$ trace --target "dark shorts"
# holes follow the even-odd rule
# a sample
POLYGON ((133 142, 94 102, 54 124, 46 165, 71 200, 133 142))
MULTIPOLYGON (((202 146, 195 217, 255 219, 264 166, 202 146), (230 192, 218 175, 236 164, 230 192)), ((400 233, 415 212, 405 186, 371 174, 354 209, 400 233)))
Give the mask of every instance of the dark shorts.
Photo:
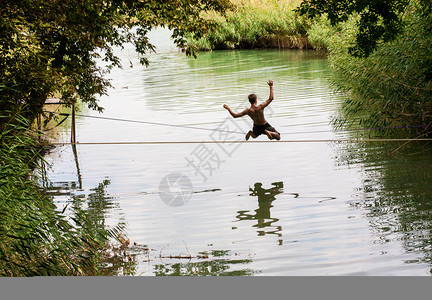
POLYGON ((277 130, 268 123, 267 123, 263 125, 258 125, 254 124, 253 127, 253 134, 254 132, 255 136, 258 136, 262 134, 265 134, 265 130, 269 130, 267 131, 278 133, 280 136, 280 133, 276 131, 277 130))

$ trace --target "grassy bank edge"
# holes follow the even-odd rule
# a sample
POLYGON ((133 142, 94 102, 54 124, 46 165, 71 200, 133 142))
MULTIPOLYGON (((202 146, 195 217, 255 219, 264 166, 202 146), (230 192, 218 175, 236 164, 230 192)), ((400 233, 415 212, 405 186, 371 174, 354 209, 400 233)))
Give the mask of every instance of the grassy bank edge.
POLYGON ((203 37, 196 39, 190 35, 188 37, 188 42, 191 46, 199 51, 234 49, 248 49, 267 48, 290 49, 312 49, 313 47, 307 36, 307 30, 309 26, 309 20, 295 13, 294 10, 301 2, 300 0, 285 0, 281 1, 267 0, 231 0, 234 8, 222 15, 217 13, 207 13, 206 17, 214 23, 214 30, 209 32, 203 37))

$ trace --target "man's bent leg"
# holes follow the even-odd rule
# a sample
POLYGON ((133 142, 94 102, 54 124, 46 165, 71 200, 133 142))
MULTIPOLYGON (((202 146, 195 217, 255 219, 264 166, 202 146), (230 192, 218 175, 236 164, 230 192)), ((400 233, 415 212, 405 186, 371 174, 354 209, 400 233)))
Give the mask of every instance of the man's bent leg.
POLYGON ((273 139, 272 133, 270 131, 266 130, 265 131, 265 132, 268 138, 271 140, 273 139))
POLYGON ((246 135, 246 141, 248 141, 248 139, 252 136, 254 138, 256 138, 256 136, 251 129, 246 135))
POLYGON ((276 132, 268 131, 270 130, 265 130, 265 132, 267 136, 270 140, 277 139, 275 140, 280 140, 280 134, 276 132))

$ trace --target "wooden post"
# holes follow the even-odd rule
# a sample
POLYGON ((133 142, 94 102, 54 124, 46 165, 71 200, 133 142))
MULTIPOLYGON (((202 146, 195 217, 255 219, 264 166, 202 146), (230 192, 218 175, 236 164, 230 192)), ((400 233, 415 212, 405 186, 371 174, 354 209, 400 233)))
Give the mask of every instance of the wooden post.
POLYGON ((38 134, 37 132, 38 138, 39 144, 41 140, 41 132, 42 128, 41 119, 41 114, 38 114, 37 118, 38 134))
POLYGON ((76 146, 76 144, 71 144, 75 160, 76 165, 77 173, 79 188, 80 189, 82 189, 82 178, 81 176, 79 164, 77 151, 76 146))
POLYGON ((75 118, 75 104, 73 104, 72 107, 72 116, 71 133, 71 142, 72 144, 76 144, 76 135, 75 118))

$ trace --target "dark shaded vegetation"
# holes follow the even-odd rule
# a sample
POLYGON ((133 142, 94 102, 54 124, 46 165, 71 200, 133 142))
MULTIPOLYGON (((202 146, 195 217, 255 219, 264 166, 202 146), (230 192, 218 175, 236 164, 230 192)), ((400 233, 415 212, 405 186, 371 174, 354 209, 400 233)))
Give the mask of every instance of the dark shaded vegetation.
POLYGON ((392 40, 403 29, 402 18, 410 1, 408 0, 384 0, 380 1, 368 0, 332 0, 328 1, 318 0, 304 0, 297 10, 301 15, 306 15, 312 18, 318 17, 325 14, 332 26, 348 21, 352 15, 358 15, 357 28, 358 30, 355 37, 355 44, 348 48, 349 52, 355 56, 367 56, 373 52, 380 41, 386 42, 392 40))
POLYGON ((317 20, 315 25, 309 30, 309 36, 312 43, 326 47, 329 52, 328 56, 330 64, 336 72, 333 80, 336 88, 345 93, 346 99, 339 114, 335 118, 336 126, 387 127, 414 126, 410 131, 404 130, 383 130, 379 133, 386 136, 400 136, 417 138, 430 136, 432 120, 431 110, 432 86, 432 71, 431 67, 432 53, 430 46, 432 40, 431 15, 431 5, 423 5, 418 1, 414 1, 406 9, 402 30, 389 41, 380 41, 375 49, 366 57, 355 57, 349 51, 357 45, 357 39, 359 15, 353 15, 346 22, 333 26, 323 17, 317 20))
MULTIPOLYGON (((172 30, 172 36, 176 45, 188 55, 195 55, 193 48, 189 46, 185 38, 186 31, 198 38, 212 28, 212 22, 201 17, 202 12, 210 10, 222 12, 230 5, 226 0, 173 0, 169 1, 141 0, 112 1, 102 0, 87 1, 73 0, 5 0, 0 2, 0 253, 0 276, 67 275, 97 275, 118 272, 118 266, 122 268, 123 259, 107 257, 113 249, 109 243, 116 240, 124 246, 119 236, 125 225, 108 228, 104 225, 105 200, 103 190, 107 183, 102 183, 88 199, 74 199, 67 211, 59 212, 49 196, 39 186, 41 171, 39 163, 46 148, 38 139, 39 134, 32 129, 33 121, 42 114, 45 100, 51 96, 59 97, 68 107, 80 101, 101 112, 103 108, 98 103, 98 97, 106 93, 111 83, 104 77, 113 67, 121 67, 121 63, 112 50, 131 42, 139 54, 141 63, 148 64, 146 54, 153 51, 154 47, 147 38, 147 33, 155 26, 165 26, 172 30)), ((128 259, 122 274, 133 272, 133 260, 128 259)))
POLYGON ((113 53, 113 47, 121 47, 126 43, 132 43, 141 57, 141 63, 148 64, 145 54, 154 50, 154 46, 148 41, 147 34, 154 26, 165 26, 171 29, 175 44, 191 56, 195 53, 184 38, 186 31, 199 38, 212 27, 212 22, 202 18, 201 13, 208 10, 223 12, 228 5, 227 0, 202 0, 198 1, 182 0, 159 1, 151 0, 142 1, 134 0, 121 1, 109 0, 82 1, 76 0, 25 0, 19 1, 5 0, 0 2, 0 87, 0 111, 12 111, 21 110, 24 115, 31 120, 41 113, 43 104, 48 96, 56 95, 64 102, 71 105, 79 100, 87 104, 90 108, 102 111, 98 103, 98 96, 105 94, 110 84, 104 75, 114 67, 121 67, 121 62, 113 53), (97 58, 106 65, 97 64, 97 58), (23 110, 22 103, 27 104, 23 110))
POLYGON ((74 204, 66 211, 58 211, 50 196, 40 190, 36 180, 42 180, 43 172, 36 172, 45 150, 38 141, 34 133, 29 130, 29 121, 21 115, 17 114, 12 118, 8 118, 0 134, 0 276, 36 276, 59 275, 101 275, 106 261, 105 256, 110 247, 110 243, 115 242, 123 229, 125 224, 119 224, 112 228, 106 227, 103 222, 106 209, 100 205, 104 202, 103 191, 107 183, 103 183, 86 199, 81 199, 81 205, 74 204))

